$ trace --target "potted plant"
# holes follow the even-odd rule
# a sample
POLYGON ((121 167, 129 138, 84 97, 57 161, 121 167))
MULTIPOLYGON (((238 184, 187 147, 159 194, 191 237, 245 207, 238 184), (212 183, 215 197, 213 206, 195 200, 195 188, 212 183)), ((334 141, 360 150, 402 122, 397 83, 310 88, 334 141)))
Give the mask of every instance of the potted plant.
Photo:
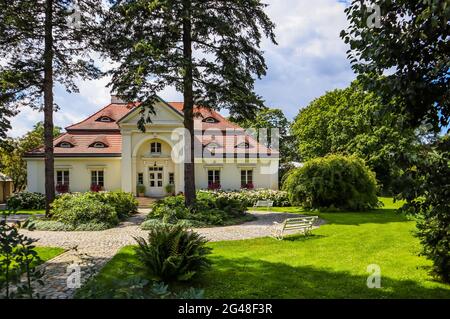
POLYGON ((144 197, 145 195, 145 186, 142 184, 138 184, 137 187, 137 192, 139 197, 144 197))
POLYGON ((165 191, 169 194, 173 196, 175 193, 175 185, 173 184, 167 184, 165 187, 165 191))

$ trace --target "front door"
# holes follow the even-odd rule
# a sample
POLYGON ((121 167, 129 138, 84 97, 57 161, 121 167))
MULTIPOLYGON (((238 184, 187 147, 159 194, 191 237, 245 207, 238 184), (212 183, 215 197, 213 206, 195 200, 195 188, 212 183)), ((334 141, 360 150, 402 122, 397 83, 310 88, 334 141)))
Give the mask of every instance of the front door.
POLYGON ((153 196, 157 197, 162 196, 164 195, 163 186, 164 168, 161 166, 153 166, 148 168, 149 170, 149 196, 153 197, 153 196))

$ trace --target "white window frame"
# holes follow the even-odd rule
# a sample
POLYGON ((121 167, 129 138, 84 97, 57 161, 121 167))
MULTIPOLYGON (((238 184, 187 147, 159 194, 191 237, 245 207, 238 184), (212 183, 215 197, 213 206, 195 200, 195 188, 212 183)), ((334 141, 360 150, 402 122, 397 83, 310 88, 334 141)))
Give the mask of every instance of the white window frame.
POLYGON ((100 185, 101 187, 105 187, 105 171, 100 169, 93 169, 95 170, 91 170, 91 185, 100 185), (100 179, 99 172, 102 172, 102 178, 103 180, 101 185, 100 183, 100 179))
POLYGON ((253 173, 253 169, 241 169, 240 172, 241 187, 243 185, 248 185, 246 184, 252 183, 253 185, 253 179, 254 175, 253 173), (244 180, 245 178, 245 182, 243 184, 243 172, 245 172, 244 175, 245 175, 244 180), (251 181, 249 181, 249 175, 251 175, 251 181), (248 173, 251 172, 250 174, 248 173))
POLYGON ((59 142, 59 147, 64 148, 70 148, 74 146, 70 143, 68 142, 61 142, 60 144, 59 142))
POLYGON ((162 151, 162 144, 159 142, 151 142, 150 145, 150 154, 153 155, 160 155, 162 151))
POLYGON ((56 185, 70 185, 70 170, 66 169, 60 169, 56 170, 55 178, 56 180, 56 185), (58 180, 58 174, 61 173, 61 181, 58 180))

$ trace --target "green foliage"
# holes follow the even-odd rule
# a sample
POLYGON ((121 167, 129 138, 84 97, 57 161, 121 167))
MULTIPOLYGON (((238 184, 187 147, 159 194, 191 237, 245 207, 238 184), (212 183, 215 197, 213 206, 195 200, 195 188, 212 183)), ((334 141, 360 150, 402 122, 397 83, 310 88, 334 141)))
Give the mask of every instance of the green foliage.
POLYGON ((39 193, 24 192, 20 192, 12 195, 7 200, 7 204, 8 208, 13 210, 32 209, 45 209, 45 197, 43 194, 39 193))
POLYGON ((287 192, 283 191, 267 189, 261 189, 251 190, 244 189, 232 192, 224 191, 217 191, 213 192, 205 191, 199 191, 199 193, 209 193, 219 199, 221 199, 240 202, 243 207, 249 207, 254 205, 257 201, 262 200, 269 200, 274 202, 272 206, 278 207, 289 206, 290 204, 287 192))
POLYGON ((101 193, 100 199, 105 203, 113 206, 116 212, 119 219, 122 220, 128 217, 133 213, 137 212, 138 202, 132 193, 125 192, 121 191, 113 191, 109 192, 105 192, 101 193))
POLYGON ((76 226, 58 221, 55 220, 45 219, 29 218, 23 225, 24 228, 29 228, 31 227, 37 230, 44 231, 99 231, 108 229, 112 227, 112 225, 107 223, 101 222, 89 222, 77 224, 76 226))
POLYGON ((186 208, 183 195, 170 196, 158 201, 153 205, 152 210, 146 218, 151 221, 142 223, 140 228, 147 229, 156 222, 155 219, 159 219, 162 224, 181 224, 187 227, 199 227, 211 225, 225 225, 248 220, 246 213, 245 215, 247 201, 241 201, 237 198, 230 197, 221 192, 197 191, 197 200, 195 204, 192 208, 186 208))
POLYGON ((402 210, 409 213, 417 216, 417 236, 420 240, 423 247, 422 254, 433 261, 434 266, 432 272, 436 277, 446 282, 450 282, 450 203, 449 199, 450 193, 450 139, 448 135, 432 147, 431 151, 422 152, 416 159, 414 163, 405 173, 402 179, 403 185, 399 185, 402 191, 398 198, 406 199, 407 203, 402 208, 402 210))
POLYGON ((448 57, 448 38, 450 34, 448 23, 450 19, 450 8, 448 0, 437 0, 427 1, 405 0, 386 1, 382 0, 370 0, 363 3, 358 0, 354 0, 345 10, 349 21, 349 26, 347 30, 342 31, 341 36, 350 46, 348 54, 353 69, 364 84, 366 89, 373 91, 382 98, 389 111, 395 108, 397 113, 408 113, 413 128, 424 122, 432 124, 437 133, 440 127, 447 127, 450 114, 450 83, 448 57), (380 7, 380 27, 370 26, 366 21, 373 22, 369 17, 375 4, 380 7), (386 70, 392 71, 386 76, 386 70))
POLYGON ((290 200, 293 204, 297 204, 309 209, 318 209, 322 208, 335 209, 358 210, 364 210, 375 208, 379 205, 378 199, 376 194, 377 190, 375 175, 365 164, 364 161, 354 156, 330 155, 325 157, 311 160, 305 163, 303 167, 298 168, 291 172, 286 179, 283 188, 288 192, 290 200))
POLYGON ((138 185, 137 186, 137 190, 138 194, 144 194, 146 189, 145 185, 140 184, 138 185))
POLYGON ((92 223, 99 224, 106 224, 110 227, 117 225, 119 221, 117 214, 113 206, 96 199, 94 194, 90 193, 85 194, 78 194, 74 195, 70 194, 64 194, 55 199, 52 205, 52 219, 76 228, 78 226, 82 224, 92 223))
POLYGON ((35 294, 32 283, 37 282, 42 285, 44 284, 40 279, 44 273, 34 267, 41 261, 35 249, 34 243, 36 240, 25 236, 18 231, 18 225, 8 224, 5 216, 0 221, 0 291, 5 299, 16 298, 30 298, 39 297, 39 294, 35 294), (22 274, 25 274, 25 281, 22 280, 22 274))
POLYGON ((185 229, 179 225, 160 225, 154 227, 149 230, 148 239, 140 238, 135 238, 138 244, 136 250, 137 256, 149 278, 153 280, 170 282, 179 281, 188 281, 209 267, 210 263, 206 257, 210 253, 211 249, 205 246, 207 240, 197 233, 185 229))
POLYGON ((415 135, 414 130, 406 126, 407 118, 403 115, 391 112, 384 112, 384 106, 376 95, 365 91, 358 82, 353 82, 351 86, 345 89, 328 92, 323 96, 314 100, 305 108, 301 109, 293 124, 293 131, 298 143, 298 150, 303 161, 336 153, 341 153, 349 155, 355 155, 365 160, 369 167, 374 170, 383 190, 387 193, 393 192, 392 183, 400 174, 406 155, 414 153, 419 143, 415 135))
MULTIPOLYGON (((4 173, 13 180, 14 192, 23 190, 26 185, 27 180, 26 179, 27 176, 26 163, 23 157, 25 153, 39 147, 43 146, 43 122, 39 122, 34 125, 33 129, 21 137, 17 138, 8 138, 0 143, 0 171, 4 173)), ((61 129, 60 127, 55 127, 53 137, 60 135, 61 129)))

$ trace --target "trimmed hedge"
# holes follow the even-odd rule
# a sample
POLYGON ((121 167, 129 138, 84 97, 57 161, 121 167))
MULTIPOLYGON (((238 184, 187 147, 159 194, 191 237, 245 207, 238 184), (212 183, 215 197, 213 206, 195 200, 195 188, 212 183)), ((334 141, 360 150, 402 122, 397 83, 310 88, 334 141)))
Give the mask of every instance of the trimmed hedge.
POLYGON ((273 205, 276 207, 281 207, 290 206, 290 202, 289 200, 288 193, 285 191, 266 189, 259 189, 253 190, 241 189, 243 190, 229 192, 227 191, 199 191, 198 194, 207 193, 211 193, 220 198, 225 198, 228 200, 234 200, 239 201, 242 205, 246 207, 250 207, 254 205, 257 201, 262 200, 270 200, 274 202, 273 205))
POLYGON ((305 163, 304 166, 291 171, 285 181, 283 187, 288 193, 289 199, 293 205, 299 205, 309 209, 326 209, 365 210, 375 208, 379 206, 377 194, 377 185, 375 175, 366 165, 363 160, 355 156, 331 155, 321 158, 316 158, 305 163))

